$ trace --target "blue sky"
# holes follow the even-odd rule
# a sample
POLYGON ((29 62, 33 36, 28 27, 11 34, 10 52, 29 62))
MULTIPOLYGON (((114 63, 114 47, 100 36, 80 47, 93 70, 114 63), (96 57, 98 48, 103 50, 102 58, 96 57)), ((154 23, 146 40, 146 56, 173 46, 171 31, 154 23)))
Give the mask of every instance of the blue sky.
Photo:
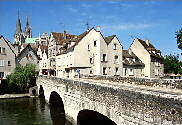
MULTIPOLYGON (((65 29, 72 34, 80 34, 86 30, 86 22, 89 22, 90 27, 96 27, 97 25, 101 26, 101 31, 104 36, 112 35, 116 34, 124 47, 124 49, 128 49, 134 37, 140 38, 144 40, 149 39, 150 41, 156 48, 161 50, 163 55, 174 53, 178 54, 182 51, 177 48, 175 36, 175 31, 182 28, 182 1, 178 0, 166 0, 168 1, 160 0, 127 0, 129 1, 121 0, 116 0, 106 1, 100 0, 96 1, 80 0, 82 1, 70 0, 65 1, 61 0, 22 0, 0 0, 0 33, 7 39, 11 41, 13 40, 13 35, 15 31, 16 21, 17 21, 18 9, 20 15, 22 27, 23 30, 25 26, 25 17, 28 16, 29 18, 29 22, 33 32, 33 37, 37 37, 39 33, 46 32, 61 32, 65 29)), ((182 60, 182 57, 179 58, 182 60)))

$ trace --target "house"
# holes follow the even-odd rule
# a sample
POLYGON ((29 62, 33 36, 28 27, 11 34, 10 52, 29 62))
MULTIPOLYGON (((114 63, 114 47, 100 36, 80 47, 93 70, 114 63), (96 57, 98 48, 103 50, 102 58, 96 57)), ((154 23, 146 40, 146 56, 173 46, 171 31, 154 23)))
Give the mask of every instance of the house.
POLYGON ((16 65, 20 65, 25 66, 28 64, 35 64, 36 66, 37 71, 39 67, 38 62, 39 64, 39 56, 38 56, 36 51, 32 48, 30 44, 26 45, 26 47, 17 55, 16 60, 16 65))
POLYGON ((56 76, 59 77, 63 77, 72 78, 76 76, 77 75, 95 75, 112 76, 117 75, 121 76, 122 74, 122 67, 123 69, 122 60, 122 46, 119 41, 117 37, 114 35, 107 37, 103 37, 103 36, 100 31, 100 29, 98 26, 97 30, 93 28, 89 30, 88 30, 81 34, 77 36, 75 36, 71 39, 67 41, 66 45, 67 49, 64 51, 63 49, 56 57, 56 76))
POLYGON ((62 33, 53 32, 50 34, 50 38, 48 44, 48 64, 49 74, 55 76, 56 74, 56 55, 63 50, 67 49, 68 47, 68 41, 76 36, 74 35, 69 34, 65 31, 62 33))
POLYGON ((14 71, 15 67, 15 54, 14 49, 10 42, 9 42, 6 40, 5 39, 3 36, 0 36, 0 79, 2 79, 6 78, 6 76, 14 71))
POLYGON ((161 54, 161 51, 156 49, 150 42, 149 40, 144 41, 138 38, 135 38, 133 42, 130 47, 130 48, 132 51, 144 64, 145 65, 143 73, 144 73, 144 77, 151 78, 156 78, 163 77, 164 75, 164 69, 163 58, 161 54))
POLYGON ((143 72, 145 65, 146 64, 142 63, 142 61, 133 53, 131 49, 127 49, 129 50, 123 50, 123 76, 128 77, 144 77, 144 72, 143 72))
POLYGON ((39 74, 42 75, 48 75, 48 51, 46 50, 44 50, 42 54, 42 57, 40 61, 39 62, 39 74))

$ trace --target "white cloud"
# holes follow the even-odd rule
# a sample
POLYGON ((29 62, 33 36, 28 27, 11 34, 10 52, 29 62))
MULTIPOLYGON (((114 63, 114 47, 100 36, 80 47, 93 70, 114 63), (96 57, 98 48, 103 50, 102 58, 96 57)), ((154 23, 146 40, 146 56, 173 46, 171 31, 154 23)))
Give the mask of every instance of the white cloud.
POLYGON ((71 12, 78 12, 78 10, 72 7, 70 7, 67 9, 71 12))
POLYGON ((113 30, 118 30, 116 31, 121 30, 130 30, 134 29, 132 30, 137 29, 143 29, 148 28, 152 26, 151 24, 117 24, 119 25, 115 25, 103 26, 103 28, 113 30))

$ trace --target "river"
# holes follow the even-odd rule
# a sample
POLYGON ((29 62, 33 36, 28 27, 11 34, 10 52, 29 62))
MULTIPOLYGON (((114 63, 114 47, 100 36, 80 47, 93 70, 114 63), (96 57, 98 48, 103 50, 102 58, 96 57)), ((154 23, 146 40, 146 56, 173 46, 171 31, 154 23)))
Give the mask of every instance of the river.
POLYGON ((18 98, 14 99, 0 99, 0 125, 72 125, 69 121, 65 120, 65 115, 63 110, 59 108, 54 106, 54 107, 47 104, 44 99, 34 98, 18 98))

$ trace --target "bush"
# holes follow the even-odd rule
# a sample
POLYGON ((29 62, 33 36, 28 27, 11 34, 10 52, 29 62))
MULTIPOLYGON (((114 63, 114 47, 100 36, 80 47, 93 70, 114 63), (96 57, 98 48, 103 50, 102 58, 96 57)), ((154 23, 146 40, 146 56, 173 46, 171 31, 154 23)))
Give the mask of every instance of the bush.
POLYGON ((31 87, 35 86, 36 72, 36 66, 33 64, 29 64, 25 66, 20 66, 20 65, 15 68, 15 72, 10 74, 10 75, 7 76, 7 80, 8 86, 10 93, 24 93, 29 91, 27 90, 31 87))

